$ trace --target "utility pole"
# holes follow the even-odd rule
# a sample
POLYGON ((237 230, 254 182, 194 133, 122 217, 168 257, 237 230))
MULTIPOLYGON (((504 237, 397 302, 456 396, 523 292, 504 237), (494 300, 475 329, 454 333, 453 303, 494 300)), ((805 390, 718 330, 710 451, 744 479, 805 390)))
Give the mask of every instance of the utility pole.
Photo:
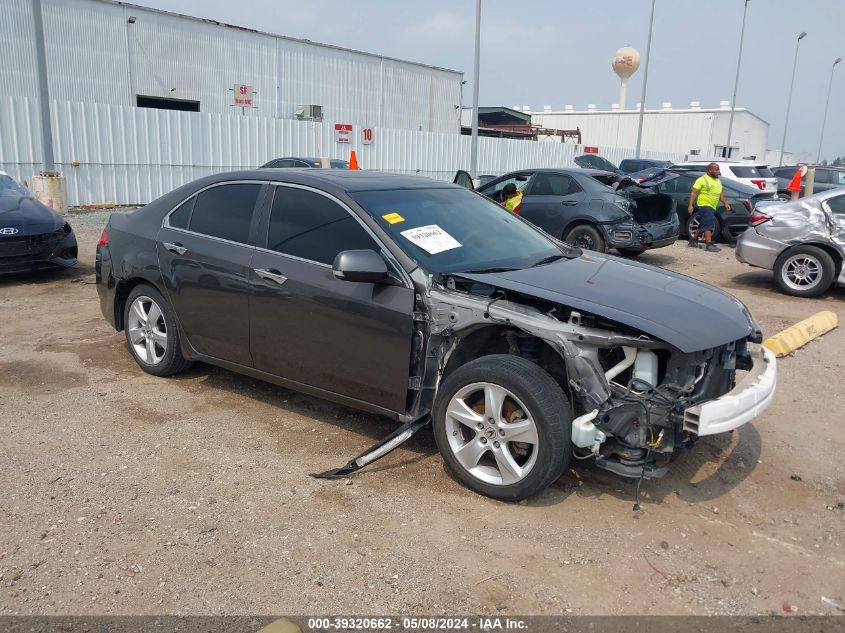
POLYGON ((645 59, 645 63, 643 84, 639 116, 635 158, 639 159, 641 156, 641 146, 645 104, 646 100, 646 94, 650 55, 650 50, 652 38, 653 26, 656 0, 652 0, 650 21, 645 59))
POLYGON ((783 166, 783 156, 785 149, 785 143, 791 106, 791 99, 793 91, 798 55, 800 41, 808 34, 802 31, 798 36, 796 44, 792 74, 787 105, 787 108, 782 141, 778 166, 783 166))
POLYGON ((475 50, 474 63, 473 96, 472 128, 471 135, 471 155, 470 174, 473 179, 477 178, 478 172, 478 141, 479 93, 480 55, 480 42, 481 0, 476 0, 475 50))
POLYGON ((735 111, 740 71, 743 47, 746 19, 748 4, 749 0, 745 0, 743 13, 739 51, 733 96, 732 98, 726 146, 727 158, 731 158, 730 154, 731 150, 731 139, 734 116, 735 111))
POLYGON ((831 70, 829 85, 824 113, 822 121, 822 126, 816 163, 819 163, 824 137, 824 131, 830 98, 835 67, 842 61, 842 58, 837 58, 833 63, 831 70))
POLYGON ((52 130, 51 123, 49 89, 47 75, 46 56, 43 23, 41 0, 32 0, 33 17, 39 101, 42 133, 42 147, 44 171, 49 172, 55 171, 52 130))

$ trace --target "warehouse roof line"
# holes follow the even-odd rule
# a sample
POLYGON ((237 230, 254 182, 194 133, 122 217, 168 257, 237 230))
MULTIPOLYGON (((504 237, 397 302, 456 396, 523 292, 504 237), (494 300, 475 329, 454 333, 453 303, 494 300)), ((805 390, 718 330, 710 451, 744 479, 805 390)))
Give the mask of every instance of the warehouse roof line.
POLYGON ((461 71, 393 57, 334 45, 321 43, 306 39, 293 37, 222 22, 208 18, 204 18, 182 14, 161 9, 134 4, 117 0, 96 0, 98 2, 156 13, 228 28, 295 42, 308 44, 341 51, 364 55, 381 59, 425 67, 462 76, 465 74, 461 71))

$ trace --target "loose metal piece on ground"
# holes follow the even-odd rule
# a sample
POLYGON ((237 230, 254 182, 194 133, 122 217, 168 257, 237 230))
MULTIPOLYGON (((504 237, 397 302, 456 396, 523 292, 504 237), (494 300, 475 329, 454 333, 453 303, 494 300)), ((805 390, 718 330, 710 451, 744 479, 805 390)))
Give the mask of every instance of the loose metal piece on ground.
POLYGON ((830 311, 822 311, 792 326, 765 340, 763 345, 778 357, 782 357, 805 345, 813 339, 830 331, 838 326, 838 318, 836 314, 830 311))
POLYGON ((376 461, 390 452, 406 441, 432 420, 429 411, 409 421, 369 448, 342 467, 310 475, 315 478, 332 479, 345 477, 359 470, 370 463, 376 461))

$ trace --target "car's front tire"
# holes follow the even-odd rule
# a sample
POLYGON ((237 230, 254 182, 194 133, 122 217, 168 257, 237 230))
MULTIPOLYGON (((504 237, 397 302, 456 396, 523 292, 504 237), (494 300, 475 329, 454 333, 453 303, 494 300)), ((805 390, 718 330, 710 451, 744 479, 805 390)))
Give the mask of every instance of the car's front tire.
POLYGON ((815 297, 824 293, 831 285, 835 276, 836 266, 831 256, 822 249, 812 246, 799 246, 787 250, 778 257, 773 268, 776 283, 780 290, 789 295, 801 297, 815 297))
POLYGON ((503 501, 518 501, 539 493, 560 476, 568 465, 572 455, 570 406, 563 391, 550 375, 537 365, 523 358, 510 355, 491 355, 475 360, 460 367, 447 377, 439 389, 433 413, 433 424, 435 440, 449 470, 460 482, 478 493, 503 501))
MULTIPOLYGON (((688 237, 693 238, 695 231, 700 227, 701 217, 699 212, 696 211, 688 217, 686 224, 685 230, 688 237)), ((712 232, 712 241, 715 242, 719 240, 722 236, 722 226, 720 217, 717 214, 714 219, 714 226, 712 232)))
POLYGON ((148 284, 141 284, 132 289, 126 300, 124 308, 124 329, 127 345, 139 366, 147 373, 158 376, 169 376, 183 371, 192 364, 182 356, 179 334, 174 311, 158 290, 148 284))

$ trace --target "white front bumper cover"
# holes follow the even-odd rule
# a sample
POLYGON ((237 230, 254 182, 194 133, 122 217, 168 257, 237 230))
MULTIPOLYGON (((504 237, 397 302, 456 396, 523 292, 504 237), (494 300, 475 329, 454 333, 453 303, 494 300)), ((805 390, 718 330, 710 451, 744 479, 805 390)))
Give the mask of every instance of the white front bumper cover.
POLYGON ((776 386, 776 362, 774 354, 762 346, 759 351, 751 352, 753 366, 746 376, 728 393, 721 397, 691 407, 685 411, 683 429, 701 436, 712 435, 732 430, 748 422, 762 413, 770 405, 776 386))

